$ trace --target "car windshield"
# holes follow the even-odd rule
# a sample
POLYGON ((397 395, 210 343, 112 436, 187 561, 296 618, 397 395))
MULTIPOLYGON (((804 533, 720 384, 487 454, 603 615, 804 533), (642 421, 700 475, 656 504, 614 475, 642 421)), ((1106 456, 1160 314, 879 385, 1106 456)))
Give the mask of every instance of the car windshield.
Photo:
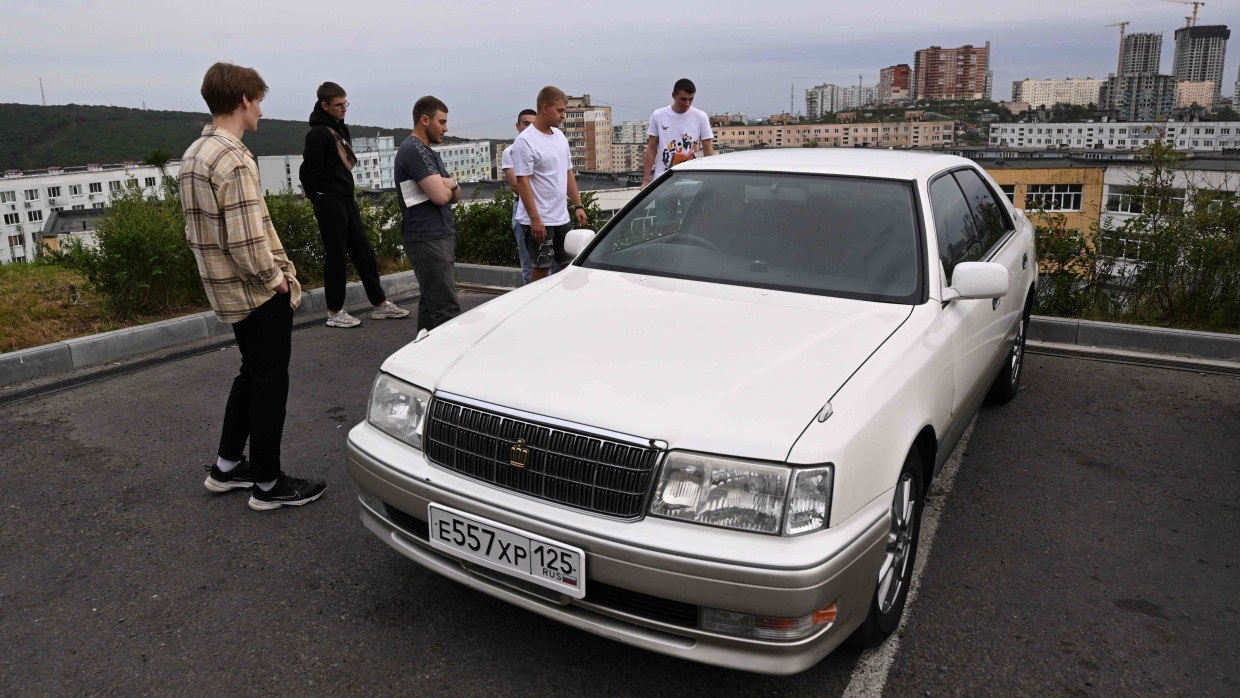
POLYGON ((635 206, 611 222, 582 264, 587 267, 774 289, 900 303, 918 302, 921 291, 921 251, 912 182, 823 175, 752 172, 693 172, 674 173, 643 194, 635 206))

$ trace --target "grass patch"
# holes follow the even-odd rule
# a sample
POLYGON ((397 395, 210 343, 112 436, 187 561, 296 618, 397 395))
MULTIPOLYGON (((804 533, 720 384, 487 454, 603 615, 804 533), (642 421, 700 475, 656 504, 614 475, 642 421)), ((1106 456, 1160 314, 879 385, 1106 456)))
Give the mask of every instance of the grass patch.
POLYGON ((39 263, 29 264, 16 263, 0 265, 0 354, 135 325, 187 313, 201 311, 207 308, 186 308, 161 316, 137 316, 121 322, 108 309, 103 297, 89 289, 79 274, 60 265, 39 263), (73 297, 75 289, 77 293, 76 303, 73 297))

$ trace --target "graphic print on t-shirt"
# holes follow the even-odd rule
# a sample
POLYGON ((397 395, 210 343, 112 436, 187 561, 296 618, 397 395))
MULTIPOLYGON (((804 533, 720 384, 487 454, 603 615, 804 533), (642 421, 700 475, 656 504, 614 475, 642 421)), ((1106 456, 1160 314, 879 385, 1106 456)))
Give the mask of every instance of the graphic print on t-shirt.
POLYGON ((664 169, 669 168, 686 161, 694 159, 700 147, 700 141, 693 138, 690 134, 682 133, 677 137, 669 140, 661 155, 662 164, 664 169))

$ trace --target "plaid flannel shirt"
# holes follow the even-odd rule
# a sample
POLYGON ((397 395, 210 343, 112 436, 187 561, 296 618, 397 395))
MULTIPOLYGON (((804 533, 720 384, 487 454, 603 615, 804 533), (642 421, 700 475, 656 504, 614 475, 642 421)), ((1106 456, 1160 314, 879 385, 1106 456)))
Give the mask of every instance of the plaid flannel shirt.
POLYGON ((287 256, 272 223, 262 192, 256 164, 249 149, 229 131, 208 125, 183 156, 178 177, 179 192, 186 218, 186 238, 195 256, 209 302, 220 320, 229 323, 240 321, 256 308, 274 296, 282 278, 287 278, 293 308, 300 304, 301 288, 295 276, 295 268, 287 256))

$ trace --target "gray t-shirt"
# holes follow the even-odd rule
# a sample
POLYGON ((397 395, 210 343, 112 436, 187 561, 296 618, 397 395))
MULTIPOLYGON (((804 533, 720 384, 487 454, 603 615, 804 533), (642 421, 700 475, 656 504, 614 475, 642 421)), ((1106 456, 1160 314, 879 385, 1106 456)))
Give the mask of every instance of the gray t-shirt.
MULTIPOLYGON (((455 235, 454 222, 450 204, 439 206, 428 200, 408 208, 401 199, 401 222, 402 240, 407 242, 430 240, 455 235)), ((415 136, 409 135, 401 145, 395 157, 395 182, 399 192, 401 183, 408 180, 416 182, 435 174, 445 177, 450 176, 440 156, 415 136)))

